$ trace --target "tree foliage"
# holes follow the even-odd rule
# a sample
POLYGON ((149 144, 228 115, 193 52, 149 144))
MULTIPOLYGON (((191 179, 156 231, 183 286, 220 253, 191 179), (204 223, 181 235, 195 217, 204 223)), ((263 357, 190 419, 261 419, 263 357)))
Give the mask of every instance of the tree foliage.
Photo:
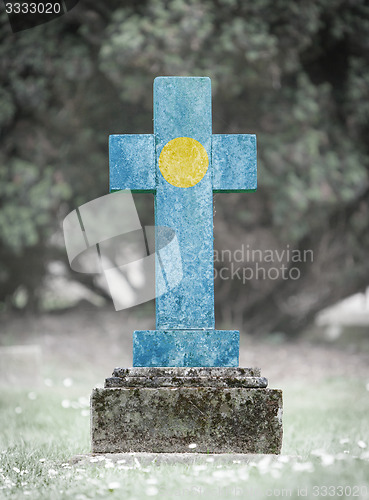
POLYGON ((304 2, 261 0, 250 2, 238 0, 162 0, 117 2, 111 0, 101 5, 91 1, 82 2, 64 17, 45 25, 12 35, 3 15, 1 25, 1 62, 0 123, 1 131, 0 300, 6 300, 22 282, 35 298, 50 259, 61 258, 52 238, 63 215, 71 208, 107 192, 107 137, 109 133, 152 133, 152 81, 158 75, 209 75, 213 80, 213 133, 256 133, 258 137, 258 192, 253 195, 216 195, 215 241, 217 248, 238 249, 242 243, 252 248, 313 249, 314 263, 286 263, 298 267, 301 273, 300 280, 232 280, 216 282, 217 317, 224 322, 241 322, 248 331, 271 330, 293 332, 305 325, 320 308, 364 287, 369 282, 368 250, 369 134, 369 9, 364 0, 311 0, 304 2), (28 272, 31 260, 34 272, 28 272))

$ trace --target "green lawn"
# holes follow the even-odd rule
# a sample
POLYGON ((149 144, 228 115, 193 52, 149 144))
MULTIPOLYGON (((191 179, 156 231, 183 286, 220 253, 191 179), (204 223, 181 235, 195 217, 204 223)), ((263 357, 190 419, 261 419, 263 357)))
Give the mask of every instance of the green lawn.
POLYGON ((81 386, 45 388, 34 392, 24 391, 0 391, 0 498, 69 499, 81 500, 90 498, 133 499, 156 497, 161 499, 184 498, 214 499, 286 497, 295 498, 306 497, 369 498, 369 394, 365 381, 333 378, 310 387, 307 383, 297 382, 284 386, 284 437, 283 454, 279 459, 259 458, 247 465, 240 463, 221 465, 210 457, 195 465, 144 465, 137 461, 132 466, 105 460, 74 465, 69 464, 72 456, 89 452, 89 428, 88 401, 89 387, 81 386))

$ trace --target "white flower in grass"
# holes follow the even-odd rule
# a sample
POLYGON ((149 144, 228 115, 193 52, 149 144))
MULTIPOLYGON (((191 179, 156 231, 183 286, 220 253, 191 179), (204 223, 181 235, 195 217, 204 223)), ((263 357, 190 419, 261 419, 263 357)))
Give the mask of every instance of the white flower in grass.
POLYGON ((154 485, 158 483, 158 480, 154 477, 150 477, 146 480, 147 484, 154 485))
POLYGON ((325 450, 321 449, 316 449, 311 452, 311 455, 317 456, 321 456, 325 454, 326 453, 325 450))
POLYGON ((214 462, 214 458, 212 457, 208 457, 206 460, 206 462, 210 463, 214 462))
POLYGON ((121 464, 126 463, 126 460, 125 459, 121 459, 117 461, 117 464, 121 464))
POLYGON ((29 392, 28 394, 28 398, 31 400, 36 400, 37 396, 38 395, 34 392, 29 392))
POLYGON ((156 496, 158 494, 159 490, 154 486, 150 486, 150 487, 146 489, 146 495, 149 496, 156 496))
POLYGON ((61 402, 61 406, 64 408, 69 408, 71 405, 70 401, 66 399, 61 402))
POLYGON ((46 378, 45 380, 44 378, 44 383, 47 387, 51 387, 53 386, 53 382, 52 379, 48 378, 46 378))
POLYGON ((84 410, 81 410, 81 416, 86 417, 88 417, 90 415, 90 411, 86 409, 82 409, 84 410))
POLYGON ((364 449, 368 446, 367 445, 364 441, 360 440, 357 443, 360 448, 364 449))
POLYGON ((239 479, 242 481, 247 481, 249 478, 249 472, 247 468, 246 467, 242 467, 244 468, 239 469, 238 474, 239 479))
POLYGON ((297 472, 313 472, 314 470, 313 464, 311 462, 307 462, 301 463, 302 462, 297 462, 292 465, 292 469, 297 472))
POLYGON ((267 473, 269 470, 272 458, 269 456, 265 456, 257 463, 257 467, 260 473, 263 474, 267 473))
POLYGON ((72 379, 68 377, 63 380, 63 385, 66 387, 71 387, 73 385, 73 381, 72 379))
POLYGON ((197 445, 196 443, 192 443, 188 445, 188 448, 190 449, 194 449, 198 446, 197 445))
POLYGON ((344 444, 350 443, 349 442, 349 438, 341 438, 339 441, 339 443, 343 445, 344 444))
POLYGON ((41 463, 43 463, 47 460, 44 458, 43 458, 39 459, 40 464, 41 463))
POLYGON ((16 414, 21 414, 23 410, 22 409, 22 408, 18 406, 19 407, 16 407, 14 411, 15 411, 16 414))
POLYGON ((272 464, 273 469, 281 470, 283 467, 283 463, 276 461, 272 464))
POLYGON ((90 458, 90 462, 93 463, 99 462, 100 461, 99 458, 95 457, 91 457, 93 458, 90 458))
POLYGON ((85 397, 83 396, 78 398, 78 401, 81 407, 88 407, 90 406, 90 402, 88 397, 85 397))
POLYGON ((119 465, 117 466, 118 470, 132 470, 133 468, 134 467, 130 467, 126 465, 119 465))
POLYGON ((324 466, 328 466, 332 465, 335 461, 335 457, 332 455, 329 454, 325 454, 321 456, 321 464, 324 466))
POLYGON ((23 494, 29 496, 27 495, 31 495, 31 492, 27 490, 23 491, 23 494))
POLYGON ((231 482, 233 482, 237 481, 237 475, 235 470, 233 469, 224 469, 220 470, 217 470, 213 471, 212 476, 217 479, 227 480, 231 482))
POLYGON ((49 469, 48 472, 49 477, 54 477, 59 473, 54 469, 49 469))
POLYGON ((271 469, 270 473, 273 478, 276 479, 280 478, 281 476, 281 472, 279 470, 275 469, 271 469))
POLYGON ((120 488, 121 486, 119 482, 115 481, 115 482, 113 481, 108 484, 108 489, 111 491, 113 491, 120 488))
POLYGON ((20 469, 16 467, 13 467, 13 471, 17 472, 15 473, 20 473, 20 469))
POLYGON ((110 461, 106 461, 105 466, 105 468, 114 468, 114 463, 110 461))
POLYGON ((193 465, 193 470, 196 471, 200 471, 207 470, 207 465, 203 464, 197 464, 193 465))
POLYGON ((212 476, 215 478, 223 478, 225 474, 225 471, 221 470, 216 470, 212 472, 212 476))
POLYGON ((347 455, 344 453, 337 453, 339 454, 335 455, 335 459, 338 460, 345 460, 347 459, 347 455))

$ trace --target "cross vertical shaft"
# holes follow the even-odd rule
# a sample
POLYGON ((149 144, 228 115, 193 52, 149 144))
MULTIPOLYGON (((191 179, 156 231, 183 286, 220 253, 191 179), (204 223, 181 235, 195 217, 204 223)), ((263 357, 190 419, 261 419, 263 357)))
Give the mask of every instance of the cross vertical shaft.
MULTIPOLYGON (((211 136, 212 132, 211 111, 211 86, 209 78, 171 78, 165 77, 155 79, 154 90, 154 130, 156 154, 157 181, 155 207, 156 226, 166 226, 175 230, 181 252, 183 279, 176 289, 156 298, 156 326, 157 330, 170 329, 179 330, 184 329, 215 328, 214 311, 213 256, 213 204, 211 163, 206 173, 200 182, 188 188, 174 186, 165 180, 159 169, 159 157, 164 146, 170 141, 178 137, 189 137, 199 141, 206 151, 211 162, 211 136)), ((164 266, 170 268, 171 262, 165 262, 164 266)))

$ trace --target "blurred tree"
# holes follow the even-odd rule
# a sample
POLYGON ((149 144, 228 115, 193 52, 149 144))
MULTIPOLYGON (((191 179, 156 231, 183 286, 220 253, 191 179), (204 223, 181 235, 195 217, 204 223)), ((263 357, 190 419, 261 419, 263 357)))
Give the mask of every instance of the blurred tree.
MULTIPOLYGON (((216 195, 215 248, 279 250, 313 250, 315 262, 282 262, 299 270, 300 279, 254 279, 216 280, 217 324, 230 322, 252 333, 260 331, 295 332, 305 326, 319 309, 365 287, 369 281, 368 247, 369 133, 369 8, 364 0, 311 0, 299 3, 286 0, 249 2, 238 0, 192 0, 108 1, 103 4, 86 0, 61 19, 12 36, 3 15, 1 25, 1 63, 0 124, 1 128, 0 301, 10 297, 21 284, 27 289, 34 305, 49 260, 64 258, 52 238, 59 222, 69 209, 107 192, 107 137, 109 133, 151 133, 153 77, 160 75, 207 75, 212 77, 214 133, 256 133, 258 137, 259 190, 253 195, 216 195)), ((248 262, 246 251, 237 266, 255 271, 256 262, 248 262)), ((218 269, 231 266, 226 258, 215 263, 218 269)), ((281 263, 258 262, 262 267, 280 267, 281 263)))

